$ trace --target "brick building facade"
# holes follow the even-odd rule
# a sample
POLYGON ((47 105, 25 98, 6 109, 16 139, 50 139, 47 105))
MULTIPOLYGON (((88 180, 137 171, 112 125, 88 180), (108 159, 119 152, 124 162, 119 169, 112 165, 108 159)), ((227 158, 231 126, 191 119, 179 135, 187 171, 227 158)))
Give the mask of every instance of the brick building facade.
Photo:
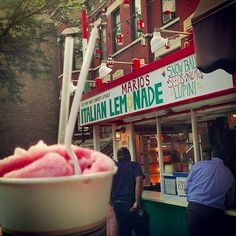
MULTIPOLYGON (((199 0, 164 0, 160 1, 146 0, 130 0, 128 8, 124 6, 124 1, 120 0, 113 0, 109 1, 99 0, 88 1, 86 0, 82 2, 86 6, 87 18, 87 23, 88 31, 90 31, 94 24, 99 30, 96 47, 100 50, 100 54, 94 53, 89 74, 89 81, 94 81, 93 83, 89 83, 89 89, 96 89, 96 79, 99 75, 98 72, 102 61, 111 56, 115 62, 131 62, 135 58, 139 58, 141 62, 141 66, 149 64, 170 53, 184 47, 186 42, 192 39, 185 35, 177 34, 162 33, 162 36, 170 38, 168 47, 164 47, 156 52, 152 54, 150 43, 155 28, 165 29, 168 30, 187 31, 191 30, 191 17, 198 5, 199 0), (118 27, 123 35, 123 45, 117 46, 115 39, 118 27), (142 29, 142 33, 138 34, 137 22, 138 14, 140 15, 144 23, 144 28, 142 29), (102 21, 102 15, 105 11, 105 15, 106 25, 102 21)), ((103 78, 103 83, 115 80, 124 75, 129 74, 132 70, 131 65, 123 63, 116 64, 115 63, 110 74, 103 78)), ((72 79, 75 83, 79 74, 79 68, 74 68, 72 76, 72 79)), ((58 71, 60 77, 62 74, 62 70, 58 71)))
MULTIPOLYGON (((188 40, 188 37, 177 34, 162 33, 162 37, 171 37, 174 39, 180 37, 181 45, 176 46, 170 45, 170 49, 161 52, 151 53, 150 42, 155 28, 182 31, 191 30, 190 24, 191 20, 191 16, 195 10, 200 0, 193 0, 189 1, 185 0, 158 1, 148 0, 131 0, 129 6, 125 7, 122 0, 113 0, 109 1, 101 0, 86 1, 86 0, 82 3, 86 6, 87 18, 87 22, 88 32, 95 24, 99 29, 99 34, 96 47, 100 49, 100 55, 95 54, 91 66, 91 68, 88 79, 95 82, 95 78, 98 77, 98 70, 102 61, 107 59, 111 55, 114 61, 131 62, 135 58, 141 59, 141 64, 148 64, 165 55, 184 46, 184 42, 188 40), (116 23, 118 24, 122 34, 123 34, 123 46, 117 46, 115 42, 116 28, 116 23), (137 34, 137 15, 140 14, 144 23, 144 29, 142 30, 142 34, 137 34), (106 26, 101 21, 101 15, 104 10, 106 17, 106 26), (171 13, 165 12, 165 2, 169 2, 171 13), (118 20, 114 19, 118 16, 118 20)), ((108 82, 116 79, 123 75, 127 74, 131 72, 131 66, 127 64, 115 64, 110 75, 103 79, 104 82, 108 82)), ((74 68, 72 77, 75 81, 78 78, 79 68, 74 68)), ((62 73, 62 68, 57 72, 60 76, 62 73)), ((95 83, 90 84, 91 88, 95 88, 95 83)))
MULTIPOLYGON (((57 138, 59 114, 59 91, 60 91, 57 77, 56 76, 56 68, 54 67, 54 76, 50 75, 36 79, 33 78, 28 75, 22 75, 24 79, 19 78, 20 82, 24 85, 21 89, 22 98, 22 102, 12 103, 8 102, 0 105, 0 158, 2 158, 12 154, 17 146, 27 149, 33 144, 35 144, 41 139, 48 144, 53 144, 57 142, 57 138)), ((53 65, 56 65, 56 48, 48 45, 46 45, 45 50, 53 65)))

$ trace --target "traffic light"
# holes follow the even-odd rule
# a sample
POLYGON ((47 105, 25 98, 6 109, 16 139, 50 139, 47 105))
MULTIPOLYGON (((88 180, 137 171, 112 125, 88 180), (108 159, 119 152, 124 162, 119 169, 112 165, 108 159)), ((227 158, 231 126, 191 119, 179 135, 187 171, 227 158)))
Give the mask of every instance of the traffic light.
POLYGON ((140 59, 136 58, 135 57, 132 61, 132 67, 131 65, 132 72, 138 70, 141 66, 140 59))

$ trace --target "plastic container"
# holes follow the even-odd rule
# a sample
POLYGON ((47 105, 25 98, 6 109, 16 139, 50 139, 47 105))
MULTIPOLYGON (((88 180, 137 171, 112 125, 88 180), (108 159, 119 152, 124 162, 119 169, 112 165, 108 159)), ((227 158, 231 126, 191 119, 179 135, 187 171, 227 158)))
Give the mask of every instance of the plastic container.
POLYGON ((12 179, 0 178, 0 221, 2 229, 6 232, 35 233, 42 235, 63 235, 76 232, 82 232, 95 227, 99 225, 105 221, 109 200, 113 175, 117 170, 110 172, 101 172, 93 174, 74 176, 51 178, 21 179, 12 179))

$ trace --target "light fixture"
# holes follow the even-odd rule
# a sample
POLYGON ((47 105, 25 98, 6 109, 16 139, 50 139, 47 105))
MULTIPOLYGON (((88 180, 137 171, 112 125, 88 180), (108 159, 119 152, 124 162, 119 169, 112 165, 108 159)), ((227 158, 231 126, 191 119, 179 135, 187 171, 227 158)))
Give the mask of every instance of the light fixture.
POLYGON ((121 133, 125 133, 126 129, 125 127, 120 127, 122 128, 115 129, 115 139, 116 141, 120 141, 121 139, 121 133))
POLYGON ((115 133, 115 139, 116 141, 120 141, 121 139, 121 132, 118 130, 116 130, 115 133))
POLYGON ((161 35, 162 32, 167 33, 182 34, 187 35, 191 35, 191 33, 182 31, 167 30, 158 28, 155 28, 154 32, 153 33, 153 37, 150 42, 151 48, 151 52, 153 53, 155 52, 164 46, 168 43, 168 39, 167 38, 163 38, 161 35))
MULTIPOLYGON (((70 81, 69 84, 69 92, 70 96, 73 95, 73 94, 77 88, 78 87, 74 85, 72 81, 70 81)), ((61 90, 60 93, 59 100, 61 100, 62 92, 61 90)))
POLYGON ((164 46, 165 46, 168 41, 168 40, 169 39, 165 38, 162 37, 160 32, 154 32, 153 35, 153 37, 150 42, 151 46, 151 51, 152 53, 156 52, 156 51, 164 46))
POLYGON ((99 72, 99 77, 102 78, 106 77, 112 70, 111 68, 107 67, 106 63, 103 61, 102 61, 101 65, 98 72, 99 72))
POLYGON ((78 87, 74 85, 72 81, 70 81, 69 86, 69 90, 71 96, 77 88, 78 87))
POLYGON ((118 61, 112 60, 112 58, 113 57, 109 56, 107 62, 106 62, 103 60, 100 67, 98 73, 99 71, 99 77, 102 78, 103 78, 109 74, 112 70, 110 64, 112 64, 112 68, 114 64, 124 64, 131 65, 132 72, 140 68, 142 64, 143 65, 147 65, 143 63, 141 63, 139 58, 135 58, 130 62, 118 61))

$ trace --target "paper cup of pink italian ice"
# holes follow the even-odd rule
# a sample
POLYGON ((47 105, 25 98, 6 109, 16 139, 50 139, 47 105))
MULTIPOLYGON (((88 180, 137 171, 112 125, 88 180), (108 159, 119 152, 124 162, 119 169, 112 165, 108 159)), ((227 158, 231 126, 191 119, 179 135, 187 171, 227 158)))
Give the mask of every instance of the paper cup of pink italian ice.
POLYGON ((3 230, 8 233, 39 235, 64 235, 77 232, 86 232, 104 223, 109 202, 112 180, 112 178, 117 169, 112 159, 102 153, 89 149, 73 146, 73 150, 77 157, 79 165, 82 171, 81 175, 75 175, 73 162, 68 154, 64 145, 54 145, 48 146, 41 141, 37 145, 30 147, 27 151, 16 147, 14 155, 0 160, 0 223, 3 230))

